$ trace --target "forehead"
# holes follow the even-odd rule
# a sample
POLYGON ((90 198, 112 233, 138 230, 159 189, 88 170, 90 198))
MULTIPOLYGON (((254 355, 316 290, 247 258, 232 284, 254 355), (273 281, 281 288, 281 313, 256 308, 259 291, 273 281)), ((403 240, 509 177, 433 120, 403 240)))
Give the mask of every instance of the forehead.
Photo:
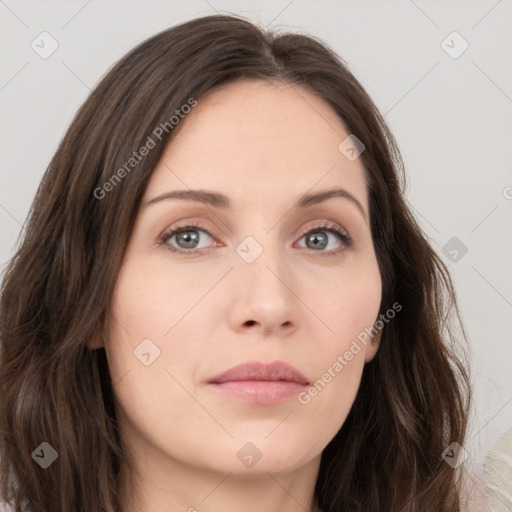
POLYGON ((181 120, 152 175, 146 195, 157 195, 171 189, 198 188, 220 190, 231 196, 236 205, 237 197, 255 201, 272 196, 277 199, 293 198, 304 193, 336 186, 345 188, 358 197, 366 208, 367 203, 363 164, 360 158, 350 162, 337 147, 349 135, 339 117, 326 102, 302 86, 246 79, 214 89, 199 99, 196 107, 181 120))

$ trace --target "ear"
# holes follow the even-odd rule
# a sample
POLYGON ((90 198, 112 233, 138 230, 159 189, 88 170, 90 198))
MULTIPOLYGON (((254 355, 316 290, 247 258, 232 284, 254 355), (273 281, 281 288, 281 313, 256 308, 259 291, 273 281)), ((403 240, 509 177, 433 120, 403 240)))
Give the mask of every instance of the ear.
POLYGON ((99 327, 98 327, 95 332, 95 333, 92 337, 87 343, 87 347, 91 350, 95 350, 104 347, 104 342, 101 328, 99 327))
POLYGON ((365 359, 365 363, 370 362, 375 356, 380 346, 381 339, 382 335, 382 328, 371 340, 366 346, 365 359))

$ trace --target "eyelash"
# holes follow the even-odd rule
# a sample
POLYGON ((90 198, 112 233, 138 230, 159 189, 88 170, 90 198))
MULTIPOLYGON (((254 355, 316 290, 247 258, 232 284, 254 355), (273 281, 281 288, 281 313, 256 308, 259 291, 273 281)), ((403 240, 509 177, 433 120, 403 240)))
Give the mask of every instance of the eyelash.
MULTIPOLYGON (((328 257, 337 256, 352 245, 353 241, 349 234, 335 225, 327 221, 321 225, 309 228, 301 233, 299 239, 302 239, 305 235, 320 231, 330 232, 336 234, 345 246, 344 248, 333 251, 312 251, 323 257, 328 257)), ((170 238, 177 234, 191 230, 200 230, 206 232, 212 239, 213 237, 204 226, 196 222, 192 222, 185 225, 178 226, 164 232, 160 237, 158 241, 159 245, 163 245, 166 249, 172 251, 170 252, 181 254, 185 256, 191 256, 200 252, 202 249, 190 249, 192 250, 178 249, 173 247, 167 243, 170 238)))

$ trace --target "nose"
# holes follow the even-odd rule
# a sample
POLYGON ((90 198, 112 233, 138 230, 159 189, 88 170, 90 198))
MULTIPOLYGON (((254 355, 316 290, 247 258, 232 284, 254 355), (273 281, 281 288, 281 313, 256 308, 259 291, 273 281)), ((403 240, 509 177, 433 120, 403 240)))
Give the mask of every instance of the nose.
POLYGON ((255 332, 266 336, 271 335, 288 336, 297 330, 299 322, 299 301, 292 272, 286 270, 282 255, 266 250, 254 261, 249 264, 241 258, 235 259, 234 269, 231 273, 232 300, 229 305, 229 317, 230 327, 235 331, 240 333, 255 332))

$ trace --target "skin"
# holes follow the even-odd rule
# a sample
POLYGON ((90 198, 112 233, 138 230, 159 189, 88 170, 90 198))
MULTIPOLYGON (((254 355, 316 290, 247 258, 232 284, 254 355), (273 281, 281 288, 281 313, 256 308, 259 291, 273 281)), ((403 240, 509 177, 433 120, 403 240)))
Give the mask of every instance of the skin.
POLYGON ((111 313, 114 318, 106 342, 97 339, 91 348, 105 347, 119 411, 119 424, 134 470, 123 465, 120 482, 125 511, 276 511, 299 512, 316 510, 313 495, 322 451, 342 426, 355 399, 364 366, 377 352, 381 334, 367 344, 308 404, 301 404, 295 396, 275 405, 250 404, 210 389, 207 380, 245 361, 285 361, 295 366, 313 383, 345 353, 359 333, 373 325, 378 316, 382 285, 370 230, 368 197, 361 158, 350 161, 337 149, 348 133, 334 111, 322 100, 303 87, 247 79, 209 92, 178 126, 150 180, 117 281, 111 313), (233 206, 226 210, 190 200, 170 199, 148 204, 150 200, 171 190, 203 189, 227 194, 233 206), (159 236, 170 227, 197 221, 208 231, 197 231, 199 253, 189 257, 170 251, 169 246, 186 251, 188 246, 175 237, 159 243, 159 236), (291 207, 300 195, 334 188, 343 187, 360 202, 367 218, 346 198, 333 198, 304 210, 291 207), (326 248, 314 248, 301 233, 323 224, 326 220, 348 231, 354 242, 347 248, 335 233, 323 232, 329 243, 326 248), (147 367, 133 355, 143 339, 151 339, 161 354, 147 367), (249 264, 235 250, 247 236, 253 236, 264 252, 249 264), (250 441, 263 456, 253 467, 245 467, 236 453, 250 441))

